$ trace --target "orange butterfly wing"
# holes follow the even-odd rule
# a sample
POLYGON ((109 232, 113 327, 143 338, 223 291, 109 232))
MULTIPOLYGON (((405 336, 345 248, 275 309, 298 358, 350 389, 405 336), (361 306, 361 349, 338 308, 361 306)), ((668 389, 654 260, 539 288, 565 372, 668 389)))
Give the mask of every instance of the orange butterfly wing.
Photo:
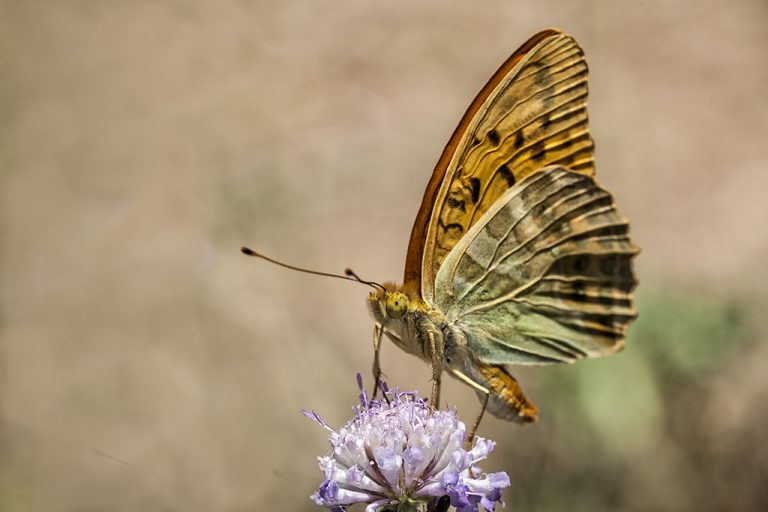
POLYGON ((506 190, 533 172, 548 165, 562 164, 575 172, 594 174, 593 143, 587 128, 587 67, 582 50, 572 38, 555 29, 548 29, 535 34, 504 63, 477 95, 464 115, 445 148, 433 172, 412 229, 406 260, 403 289, 413 298, 419 297, 433 304, 435 278, 442 262, 459 239, 506 190))

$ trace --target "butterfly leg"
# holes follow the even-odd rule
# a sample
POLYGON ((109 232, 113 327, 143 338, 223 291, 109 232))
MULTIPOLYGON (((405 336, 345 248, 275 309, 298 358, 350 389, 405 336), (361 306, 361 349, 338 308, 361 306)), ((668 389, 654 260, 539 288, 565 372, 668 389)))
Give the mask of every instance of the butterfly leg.
POLYGON ((481 393, 485 395, 480 412, 477 417, 473 425, 467 440, 467 445, 470 447, 483 416, 488 404, 491 393, 490 390, 478 384, 463 373, 458 370, 450 368, 448 371, 458 379, 481 393))
POLYGON ((382 325, 377 322, 374 327, 373 339, 374 351, 374 357, 372 369, 374 382, 374 387, 372 395, 374 399, 375 399, 379 390, 382 372, 380 365, 380 353, 381 339, 384 329, 382 325))
MULTIPOLYGON (((373 398, 376 398, 377 394, 380 390, 384 381, 382 379, 383 373, 380 366, 380 360, 381 340, 384 334, 394 340, 398 343, 402 344, 402 340, 401 337, 392 331, 387 329, 377 322, 374 327, 373 339, 374 347, 374 359, 372 369, 374 380, 373 398)), ((389 404, 389 399, 387 395, 382 392, 383 397, 389 404)))
POLYGON ((432 358, 432 390, 430 404, 432 411, 439 409, 440 402, 440 398, 442 367, 442 350, 438 349, 438 344, 435 339, 435 335, 433 331, 428 331, 428 336, 432 358))

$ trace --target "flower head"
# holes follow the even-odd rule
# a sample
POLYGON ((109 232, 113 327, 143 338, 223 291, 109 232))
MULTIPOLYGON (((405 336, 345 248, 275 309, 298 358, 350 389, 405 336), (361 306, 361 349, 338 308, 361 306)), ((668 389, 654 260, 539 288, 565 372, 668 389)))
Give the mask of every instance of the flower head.
POLYGON ((336 509, 358 503, 367 504, 365 512, 373 512, 384 506, 396 506, 400 509, 418 509, 442 496, 449 496, 451 504, 461 512, 477 512, 479 506, 488 511, 494 510, 496 502, 501 503, 501 489, 510 485, 505 472, 483 474, 475 464, 492 452, 495 442, 477 437, 469 452, 462 447, 466 437, 466 428, 454 410, 432 410, 417 392, 391 391, 382 386, 384 400, 369 399, 358 374, 358 382, 361 389, 360 404, 354 407, 355 416, 336 432, 315 412, 301 411, 330 431, 331 454, 317 458, 326 478, 312 498, 318 505, 336 509))

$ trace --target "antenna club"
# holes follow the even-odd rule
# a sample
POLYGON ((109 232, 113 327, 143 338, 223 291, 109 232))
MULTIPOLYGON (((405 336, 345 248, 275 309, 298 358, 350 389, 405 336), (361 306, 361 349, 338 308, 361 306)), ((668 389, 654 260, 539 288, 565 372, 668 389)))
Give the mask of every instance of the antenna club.
POLYGON ((240 249, 243 254, 250 256, 257 256, 257 253, 249 248, 244 246, 242 246, 241 249, 240 249))

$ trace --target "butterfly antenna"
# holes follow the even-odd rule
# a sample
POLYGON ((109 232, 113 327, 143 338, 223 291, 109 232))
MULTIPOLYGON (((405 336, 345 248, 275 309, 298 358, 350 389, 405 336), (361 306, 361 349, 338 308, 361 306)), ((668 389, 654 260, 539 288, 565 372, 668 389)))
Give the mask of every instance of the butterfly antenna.
POLYGON ((240 251, 247 256, 257 257, 282 267, 301 272, 317 275, 342 279, 369 285, 373 287, 380 286, 375 283, 364 281, 360 279, 353 273, 345 272, 346 275, 335 274, 311 270, 287 264, 269 257, 243 246, 240 251), (355 277, 350 277, 351 275, 355 277))
POLYGON ((381 289, 382 291, 386 289, 380 284, 372 281, 368 281, 361 279, 352 269, 348 268, 344 270, 346 275, 351 277, 358 282, 368 285, 372 287, 381 289))

